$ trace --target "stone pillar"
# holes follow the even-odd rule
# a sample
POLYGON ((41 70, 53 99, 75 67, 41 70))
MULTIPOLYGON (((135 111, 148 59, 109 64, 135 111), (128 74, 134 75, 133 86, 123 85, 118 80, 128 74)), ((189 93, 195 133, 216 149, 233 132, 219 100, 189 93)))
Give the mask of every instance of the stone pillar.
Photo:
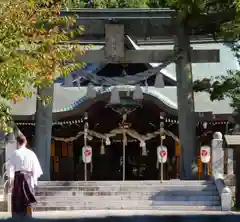
MULTIPOLYGON (((6 154, 4 154, 8 151, 7 146, 7 144, 6 137, 2 131, 0 131, 0 165, 1 169, 0 167, 1 170, 0 175, 1 175, 1 179, 3 179, 3 174, 6 173, 2 171, 3 165, 5 164, 6 160, 6 154)), ((7 168, 3 169, 6 170, 6 169, 7 168)))
POLYGON ((234 150, 234 158, 236 161, 236 166, 235 179, 236 177, 235 192, 236 207, 236 211, 239 211, 240 209, 240 146, 237 146, 234 150))
POLYGON ((212 146, 212 174, 213 176, 217 174, 225 175, 224 174, 224 151, 222 145, 223 144, 222 133, 220 132, 215 132, 213 136, 212 143, 211 148, 212 146))
MULTIPOLYGON (((52 124, 52 106, 53 108, 52 102, 44 104, 40 99, 37 99, 36 117, 35 138, 35 145, 34 150, 36 154, 39 159, 41 166, 43 170, 43 174, 40 179, 41 180, 50 180, 50 148, 51 144, 52 124)), ((53 100, 53 94, 54 86, 52 85, 51 87, 47 88, 39 89, 38 93, 39 93, 40 98, 44 98, 49 97, 53 100)))
POLYGON ((233 151, 233 149, 229 148, 227 150, 228 154, 228 158, 227 163, 228 164, 227 167, 227 174, 230 175, 234 174, 234 168, 233 170, 234 166, 233 162, 234 160, 233 154, 234 156, 233 151))
POLYGON ((180 179, 192 179, 194 176, 192 170, 192 163, 196 161, 196 125, 194 105, 194 100, 192 86, 192 75, 191 58, 190 53, 191 51, 189 37, 186 33, 182 25, 178 24, 177 29, 175 47, 175 52, 182 52, 182 56, 176 60, 176 67, 177 87, 178 109, 179 131, 181 152, 180 179))

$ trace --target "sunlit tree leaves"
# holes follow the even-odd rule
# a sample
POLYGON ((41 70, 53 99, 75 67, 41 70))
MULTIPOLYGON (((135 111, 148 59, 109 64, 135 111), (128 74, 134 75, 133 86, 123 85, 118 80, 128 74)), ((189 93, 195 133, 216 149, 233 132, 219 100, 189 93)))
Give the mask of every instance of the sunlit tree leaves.
MULTIPOLYGON (((31 97, 33 92, 33 88, 47 87, 53 83, 58 76, 69 74, 73 69, 81 67, 83 64, 75 63, 75 57, 77 53, 82 53, 80 47, 76 45, 69 47, 66 43, 72 37, 82 31, 82 28, 76 26, 76 16, 60 16, 60 11, 65 3, 62 1, 42 0, 35 1, 33 0, 11 0, 6 3, 1 5, 0 12, 0 99, 3 101, 9 101, 18 102, 27 97, 31 97)), ((5 122, 10 120, 9 115, 10 110, 6 107, 6 103, 1 102, 0 111, 0 127, 6 131, 8 123, 5 122)))

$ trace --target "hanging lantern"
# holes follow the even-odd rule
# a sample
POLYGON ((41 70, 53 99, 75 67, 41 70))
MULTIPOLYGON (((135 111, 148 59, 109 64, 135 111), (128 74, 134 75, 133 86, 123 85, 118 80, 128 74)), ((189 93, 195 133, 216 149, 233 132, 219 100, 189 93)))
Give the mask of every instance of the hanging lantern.
POLYGON ((203 129, 207 129, 208 124, 209 123, 205 122, 201 125, 203 125, 203 129))
POLYGON ((103 141, 103 139, 101 145, 100 150, 100 154, 103 155, 105 154, 105 147, 103 141))
POLYGON ((111 93, 110 104, 120 104, 120 98, 119 93, 116 88, 114 88, 111 93))
POLYGON ((133 94, 133 99, 136 100, 142 100, 143 98, 143 93, 140 85, 137 85, 133 94))
POLYGON ((92 99, 96 97, 96 91, 93 85, 90 83, 87 88, 87 95, 88 99, 92 99))
POLYGON ((160 73, 156 75, 155 81, 155 85, 153 85, 157 88, 164 88, 164 84, 163 75, 160 73))

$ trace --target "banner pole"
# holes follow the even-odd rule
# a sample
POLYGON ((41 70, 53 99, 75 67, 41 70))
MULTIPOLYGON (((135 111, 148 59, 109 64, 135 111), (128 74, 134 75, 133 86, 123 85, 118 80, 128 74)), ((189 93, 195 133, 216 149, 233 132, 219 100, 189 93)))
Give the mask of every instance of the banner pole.
MULTIPOLYGON (((161 161, 161 177, 160 180, 161 178, 161 183, 163 183, 163 161, 161 161)), ((161 137, 161 144, 160 142, 161 147, 163 147, 163 143, 162 136, 161 137)))
MULTIPOLYGON (((88 127, 88 115, 86 111, 84 118, 85 122, 84 127, 84 146, 86 149, 87 143, 88 127)), ((87 169, 86 156, 86 152, 84 155, 85 160, 84 163, 84 181, 87 181, 87 169)))
MULTIPOLYGON (((165 113, 161 112, 160 113, 160 145, 162 150, 163 146, 163 142, 164 128, 164 119, 165 113)), ((163 182, 163 165, 164 167, 163 163, 163 159, 161 162, 161 169, 160 178, 162 184, 163 182)))
POLYGON ((123 131, 123 160, 122 171, 123 169, 122 176, 122 180, 125 181, 125 166, 126 162, 125 157, 126 159, 126 133, 127 132, 123 131))

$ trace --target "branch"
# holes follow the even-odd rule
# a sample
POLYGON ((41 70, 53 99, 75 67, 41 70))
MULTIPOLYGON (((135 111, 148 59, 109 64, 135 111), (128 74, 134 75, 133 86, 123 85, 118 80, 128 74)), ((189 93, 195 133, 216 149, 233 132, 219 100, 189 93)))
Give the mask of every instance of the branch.
POLYGON ((210 14, 203 14, 198 16, 194 15, 189 15, 186 20, 186 25, 193 29, 198 27, 201 26, 213 24, 219 25, 219 26, 227 22, 232 21, 234 20, 237 14, 235 8, 230 8, 228 11, 212 13, 210 14))

